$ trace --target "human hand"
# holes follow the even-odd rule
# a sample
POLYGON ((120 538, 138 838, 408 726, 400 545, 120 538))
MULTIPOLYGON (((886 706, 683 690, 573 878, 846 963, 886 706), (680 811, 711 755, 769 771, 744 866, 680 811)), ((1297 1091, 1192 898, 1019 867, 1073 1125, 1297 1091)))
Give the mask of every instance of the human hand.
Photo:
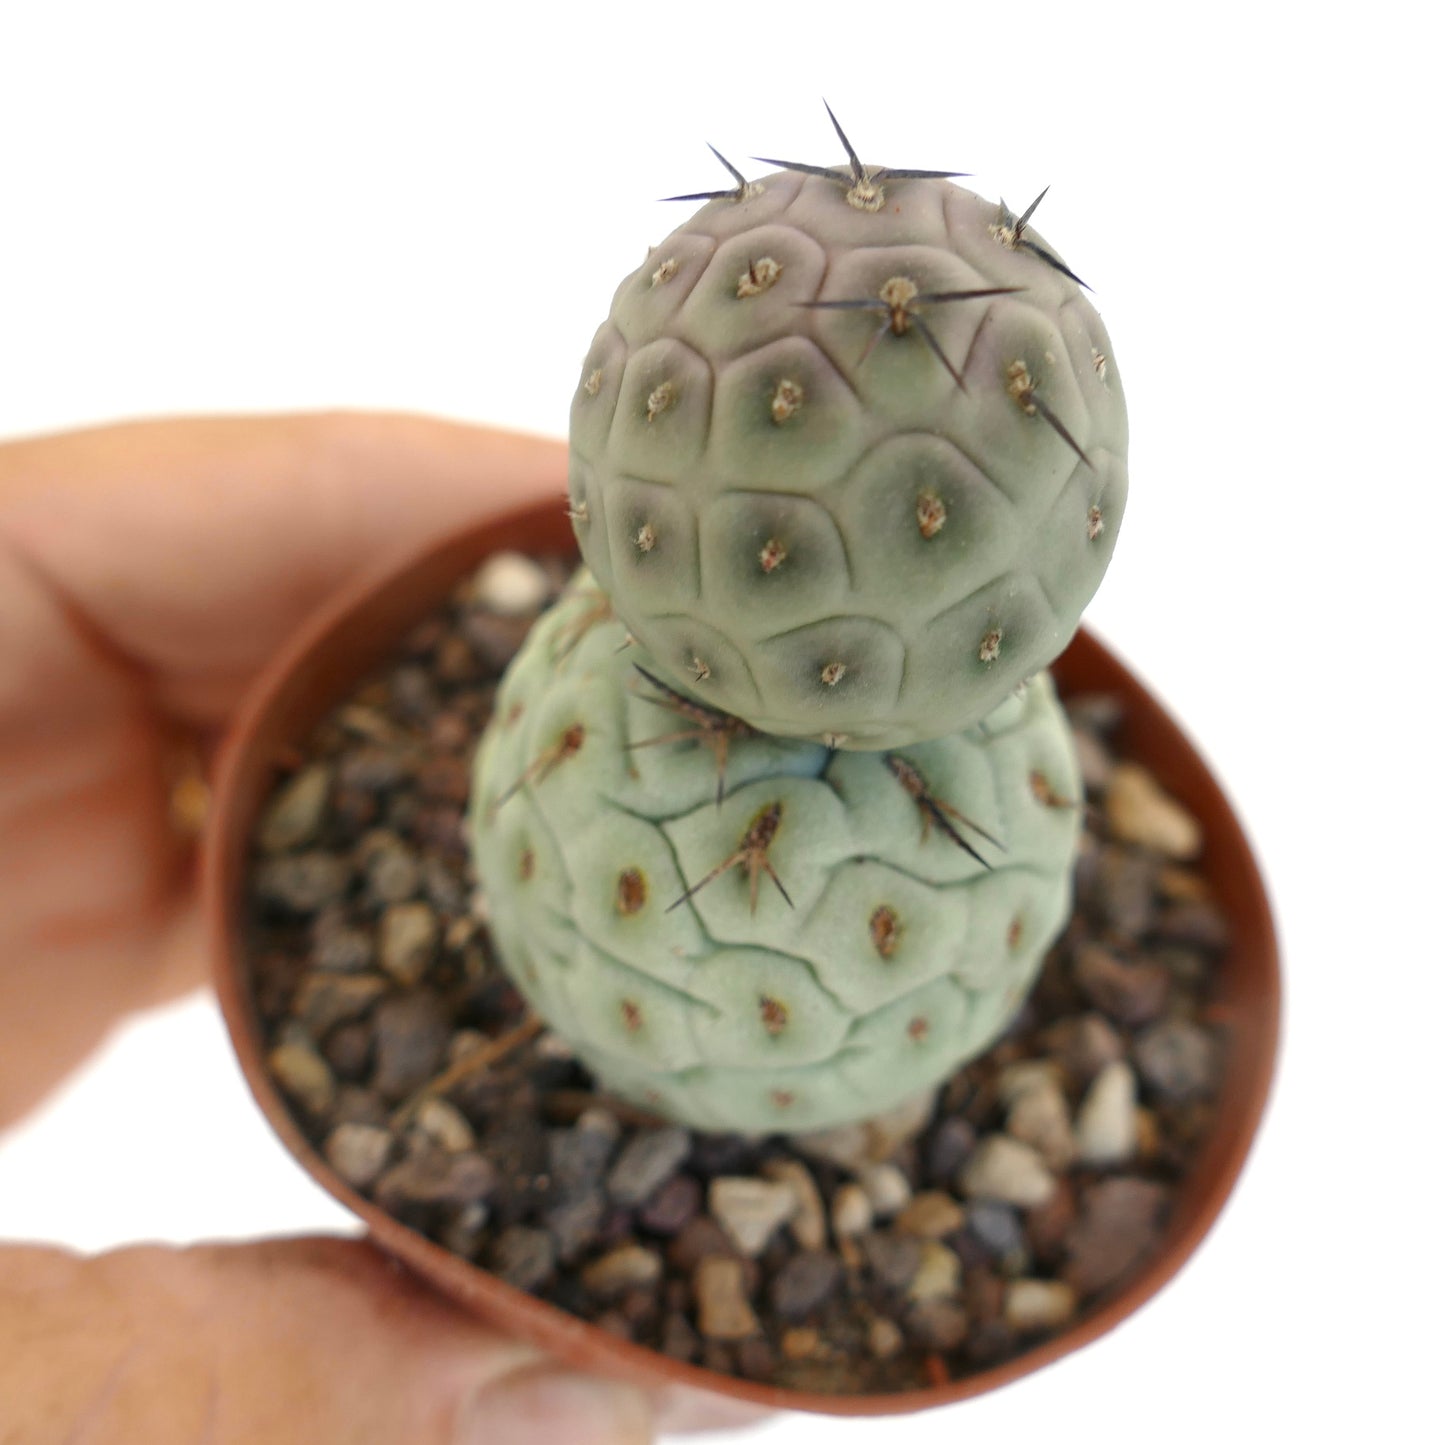
MULTIPOLYGON (((321 415, 152 422, 0 445, 0 1130, 26 1113, 125 1015, 201 983, 204 963, 191 840, 172 826, 170 798, 177 758, 208 755, 253 676, 315 606, 349 579, 458 525, 552 493, 563 504, 566 449, 559 443, 406 416, 321 415)), ((571 1445, 652 1440, 655 1425, 725 1424, 712 1407, 649 1398, 635 1388, 568 1372, 529 1347, 502 1339, 434 1296, 360 1240, 301 1239, 183 1249, 143 1246, 89 1259, 42 1247, 0 1248, 0 1441, 240 1445, 567 1441, 571 1445)))

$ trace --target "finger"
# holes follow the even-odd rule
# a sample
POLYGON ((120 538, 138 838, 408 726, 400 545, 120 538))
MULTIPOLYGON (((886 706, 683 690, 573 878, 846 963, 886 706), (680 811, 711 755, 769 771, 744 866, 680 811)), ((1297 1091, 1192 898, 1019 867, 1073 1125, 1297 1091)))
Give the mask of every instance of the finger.
POLYGON ((50 1250, 0 1251, 0 1397, 17 1440, 84 1440, 89 1445, 182 1445, 205 1439, 211 1445, 395 1445, 552 1445, 643 1445, 654 1437, 648 1400, 634 1387, 568 1371, 531 1348, 491 1332, 425 1289, 363 1242, 337 1239, 290 1239, 175 1250, 148 1245, 85 1261, 50 1250))
POLYGON ((130 664, 165 710, 189 726, 222 723, 256 670, 319 603, 349 579, 462 525, 551 494, 561 507, 565 492, 565 447, 563 442, 414 416, 335 413, 243 418, 205 418, 129 424, 0 445, 0 543, 8 544, 104 652, 130 664))

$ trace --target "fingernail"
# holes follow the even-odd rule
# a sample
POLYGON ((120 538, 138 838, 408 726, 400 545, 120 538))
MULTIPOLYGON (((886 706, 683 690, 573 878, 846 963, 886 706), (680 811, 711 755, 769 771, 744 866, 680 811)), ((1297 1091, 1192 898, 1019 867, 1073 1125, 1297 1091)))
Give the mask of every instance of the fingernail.
POLYGON ((463 1408, 456 1439, 458 1445, 594 1445, 650 1445, 654 1438, 650 1402, 637 1388, 576 1373, 547 1369, 519 1372, 483 1389, 463 1408))

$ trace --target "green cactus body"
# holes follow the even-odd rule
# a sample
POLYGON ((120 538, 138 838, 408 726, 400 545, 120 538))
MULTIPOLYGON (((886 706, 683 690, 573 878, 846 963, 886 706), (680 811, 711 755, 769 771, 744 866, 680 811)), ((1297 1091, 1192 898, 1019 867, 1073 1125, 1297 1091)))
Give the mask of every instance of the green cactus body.
POLYGON ((505 678, 477 758, 470 827, 496 945, 518 987, 611 1091, 692 1126, 752 1133, 813 1129, 875 1114, 938 1081, 996 1037, 1017 1009, 1067 911, 1080 793, 1069 728, 1044 675, 1016 690, 978 726, 893 753, 834 752, 814 743, 764 736, 665 690, 590 578, 583 574, 536 626, 505 678))
POLYGON ((942 179, 883 179, 862 198, 841 179, 781 172, 704 206, 623 282, 587 356, 572 411, 570 502, 583 557, 668 682, 768 733, 875 751, 952 733, 982 718, 1063 650, 1107 566, 1124 509, 1127 418, 1104 325, 1075 280, 1043 258, 1053 253, 1004 210, 942 179), (949 294, 1017 288, 1016 292, 954 299, 949 294))

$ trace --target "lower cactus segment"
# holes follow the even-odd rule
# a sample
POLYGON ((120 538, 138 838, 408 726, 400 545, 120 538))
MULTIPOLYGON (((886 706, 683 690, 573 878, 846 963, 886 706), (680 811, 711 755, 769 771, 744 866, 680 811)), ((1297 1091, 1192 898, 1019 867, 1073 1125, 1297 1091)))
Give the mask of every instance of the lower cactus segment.
POLYGON ((1019 1006, 1067 913, 1081 793, 1068 725, 1046 677, 1035 678, 974 728, 892 752, 832 752, 818 744, 767 737, 664 686, 585 572, 535 628, 505 678, 477 758, 469 829, 499 956, 532 1007, 572 1045, 606 1090, 693 1127, 754 1134, 817 1129, 875 1115, 932 1085, 995 1040, 1019 1006))

